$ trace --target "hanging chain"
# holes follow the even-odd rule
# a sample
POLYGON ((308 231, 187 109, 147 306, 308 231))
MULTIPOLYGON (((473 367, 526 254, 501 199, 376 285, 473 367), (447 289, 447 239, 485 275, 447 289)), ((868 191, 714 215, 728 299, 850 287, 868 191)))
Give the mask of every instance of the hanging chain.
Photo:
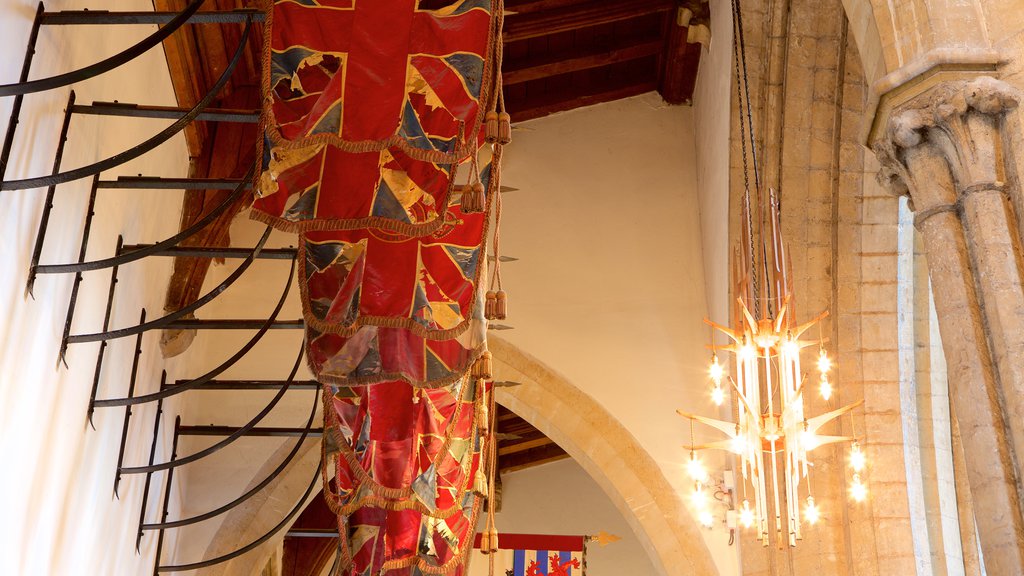
POLYGON ((753 312, 755 318, 760 318, 760 305, 757 266, 755 262, 755 247, 750 198, 750 184, 747 148, 748 134, 754 166, 754 186, 758 186, 759 178, 755 145, 753 135, 747 71, 739 0, 732 0, 735 30, 733 39, 734 62, 736 77, 737 104, 741 108, 738 115, 743 169, 743 183, 744 187, 743 206, 746 214, 748 235, 746 240, 749 245, 750 265, 750 277, 752 286, 753 312), (743 111, 746 107, 746 123, 743 111))

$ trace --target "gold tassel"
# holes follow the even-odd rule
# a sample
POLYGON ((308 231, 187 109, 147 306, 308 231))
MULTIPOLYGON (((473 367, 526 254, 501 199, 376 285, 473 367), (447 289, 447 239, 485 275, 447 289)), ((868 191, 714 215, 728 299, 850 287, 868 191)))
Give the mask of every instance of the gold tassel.
POLYGON ((473 492, 478 496, 482 498, 488 498, 488 479, 481 469, 478 468, 474 476, 473 487, 473 492))
POLYGON ((491 541, 491 535, 490 530, 485 530, 481 532, 481 539, 480 550, 482 554, 490 554, 492 550, 491 541))
MULTIPOLYGON (((489 553, 496 553, 499 548, 499 537, 496 528, 493 527, 488 530, 488 537, 489 553)), ((480 547, 483 549, 483 546, 480 547)))
POLYGON ((485 198, 483 185, 477 181, 476 183, 463 185, 460 203, 460 208, 463 213, 478 213, 484 211, 485 205, 485 198))
POLYGON ((489 290, 486 292, 485 307, 485 318, 488 320, 492 320, 496 319, 497 309, 497 301, 496 292, 489 290))
POLYGON ((495 295, 494 314, 493 313, 494 319, 501 320, 505 320, 507 315, 507 293, 503 290, 498 290, 495 295))
POLYGON ((497 112, 492 111, 485 114, 485 137, 487 142, 492 144, 497 142, 499 138, 499 116, 497 112))
POLYGON ((492 372, 493 368, 492 363, 492 356, 489 351, 485 351, 477 359, 474 364, 472 370, 472 376, 479 379, 490 380, 492 377, 492 372))
POLYGON ((499 129, 498 127, 498 143, 505 145, 510 143, 512 137, 511 132, 511 120, 510 115, 506 112, 502 112, 498 114, 499 129))

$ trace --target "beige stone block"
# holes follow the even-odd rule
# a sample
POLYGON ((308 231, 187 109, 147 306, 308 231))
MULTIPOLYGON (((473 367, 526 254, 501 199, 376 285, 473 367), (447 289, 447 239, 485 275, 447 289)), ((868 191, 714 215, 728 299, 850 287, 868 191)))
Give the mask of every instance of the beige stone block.
POLYGON ((862 317, 862 335, 865 348, 872 349, 882 349, 886 350, 895 349, 898 345, 898 321, 896 313, 879 313, 867 314, 862 317))
MULTIPOLYGON (((901 418, 900 413, 891 406, 887 406, 881 411, 867 412, 864 417, 864 433, 868 443, 902 444, 903 440, 901 418)), ((866 411, 871 408, 866 406, 866 411)))
POLYGON ((865 254, 861 260, 862 267, 861 269, 863 281, 872 283, 879 282, 894 282, 897 278, 897 259, 895 255, 885 255, 865 254))
POLYGON ((865 349, 862 359, 864 371, 864 377, 866 381, 877 382, 897 382, 899 377, 898 358, 895 348, 888 350, 875 348, 876 343, 869 340, 862 335, 862 344, 865 349))
POLYGON ((898 286, 895 281, 888 283, 875 283, 862 285, 859 291, 861 295, 861 309, 865 312, 886 312, 895 314, 897 309, 897 302, 898 286))
POLYGON ((884 197, 870 197, 864 199, 862 213, 863 222, 867 224, 892 224, 898 221, 899 207, 899 203, 898 198, 891 196, 884 197))
POLYGON ((894 221, 891 222, 863 224, 863 232, 862 249, 864 253, 887 254, 895 253, 898 247, 898 224, 894 221))

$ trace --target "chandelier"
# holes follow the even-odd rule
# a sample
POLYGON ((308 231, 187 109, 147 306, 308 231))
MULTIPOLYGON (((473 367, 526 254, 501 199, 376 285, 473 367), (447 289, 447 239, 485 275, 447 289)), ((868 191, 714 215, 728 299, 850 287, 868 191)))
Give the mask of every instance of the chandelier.
POLYGON ((741 148, 743 156, 742 241, 736 273, 736 300, 731 328, 706 320, 714 329, 726 335, 731 343, 720 348, 714 347, 709 371, 712 401, 721 407, 732 389, 730 411, 736 420, 732 422, 677 411, 692 422, 687 470, 694 481, 693 503, 701 523, 709 527, 714 520, 709 508, 709 475, 696 452, 706 449, 724 450, 738 455, 744 495, 737 517, 743 528, 756 528, 757 539, 767 547, 771 531, 780 546, 784 538, 793 547, 801 537, 801 523, 815 524, 822 515, 810 491, 811 451, 825 445, 852 442, 849 463, 853 473, 848 493, 854 501, 864 501, 868 491, 860 476, 867 462, 854 436, 827 435, 819 433, 824 426, 855 408, 861 401, 811 416, 808 388, 817 382, 817 393, 827 410, 836 391, 830 375, 833 366, 824 346, 824 337, 813 340, 801 338, 827 315, 827 311, 800 325, 795 322, 793 284, 786 247, 781 234, 778 198, 774 190, 761 194, 751 117, 739 0, 733 0, 736 28, 737 89, 741 108, 746 104, 746 131, 742 108, 739 116, 741 148), (723 432, 727 439, 700 445, 693 444, 692 429, 694 420, 723 432), (752 216, 750 185, 747 168, 748 143, 758 201, 757 227, 752 216), (802 361, 806 348, 817 348, 815 376, 810 380, 802 361), (726 365, 719 360, 718 350, 732 352, 732 374, 726 374, 726 365), (806 497, 801 511, 801 484, 806 484, 806 497), (752 491, 753 508, 747 495, 748 484, 752 491))

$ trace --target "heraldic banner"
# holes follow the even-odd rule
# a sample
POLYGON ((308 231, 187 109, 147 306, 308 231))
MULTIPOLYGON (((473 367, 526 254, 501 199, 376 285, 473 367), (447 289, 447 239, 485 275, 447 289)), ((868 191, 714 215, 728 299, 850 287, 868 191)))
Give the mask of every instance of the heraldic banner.
POLYGON ((476 546, 466 573, 467 576, 488 576, 492 556, 494 563, 494 576, 586 576, 586 536, 576 536, 500 533, 498 537, 499 544, 497 552, 487 555, 480 550, 481 534, 476 535, 476 546))

